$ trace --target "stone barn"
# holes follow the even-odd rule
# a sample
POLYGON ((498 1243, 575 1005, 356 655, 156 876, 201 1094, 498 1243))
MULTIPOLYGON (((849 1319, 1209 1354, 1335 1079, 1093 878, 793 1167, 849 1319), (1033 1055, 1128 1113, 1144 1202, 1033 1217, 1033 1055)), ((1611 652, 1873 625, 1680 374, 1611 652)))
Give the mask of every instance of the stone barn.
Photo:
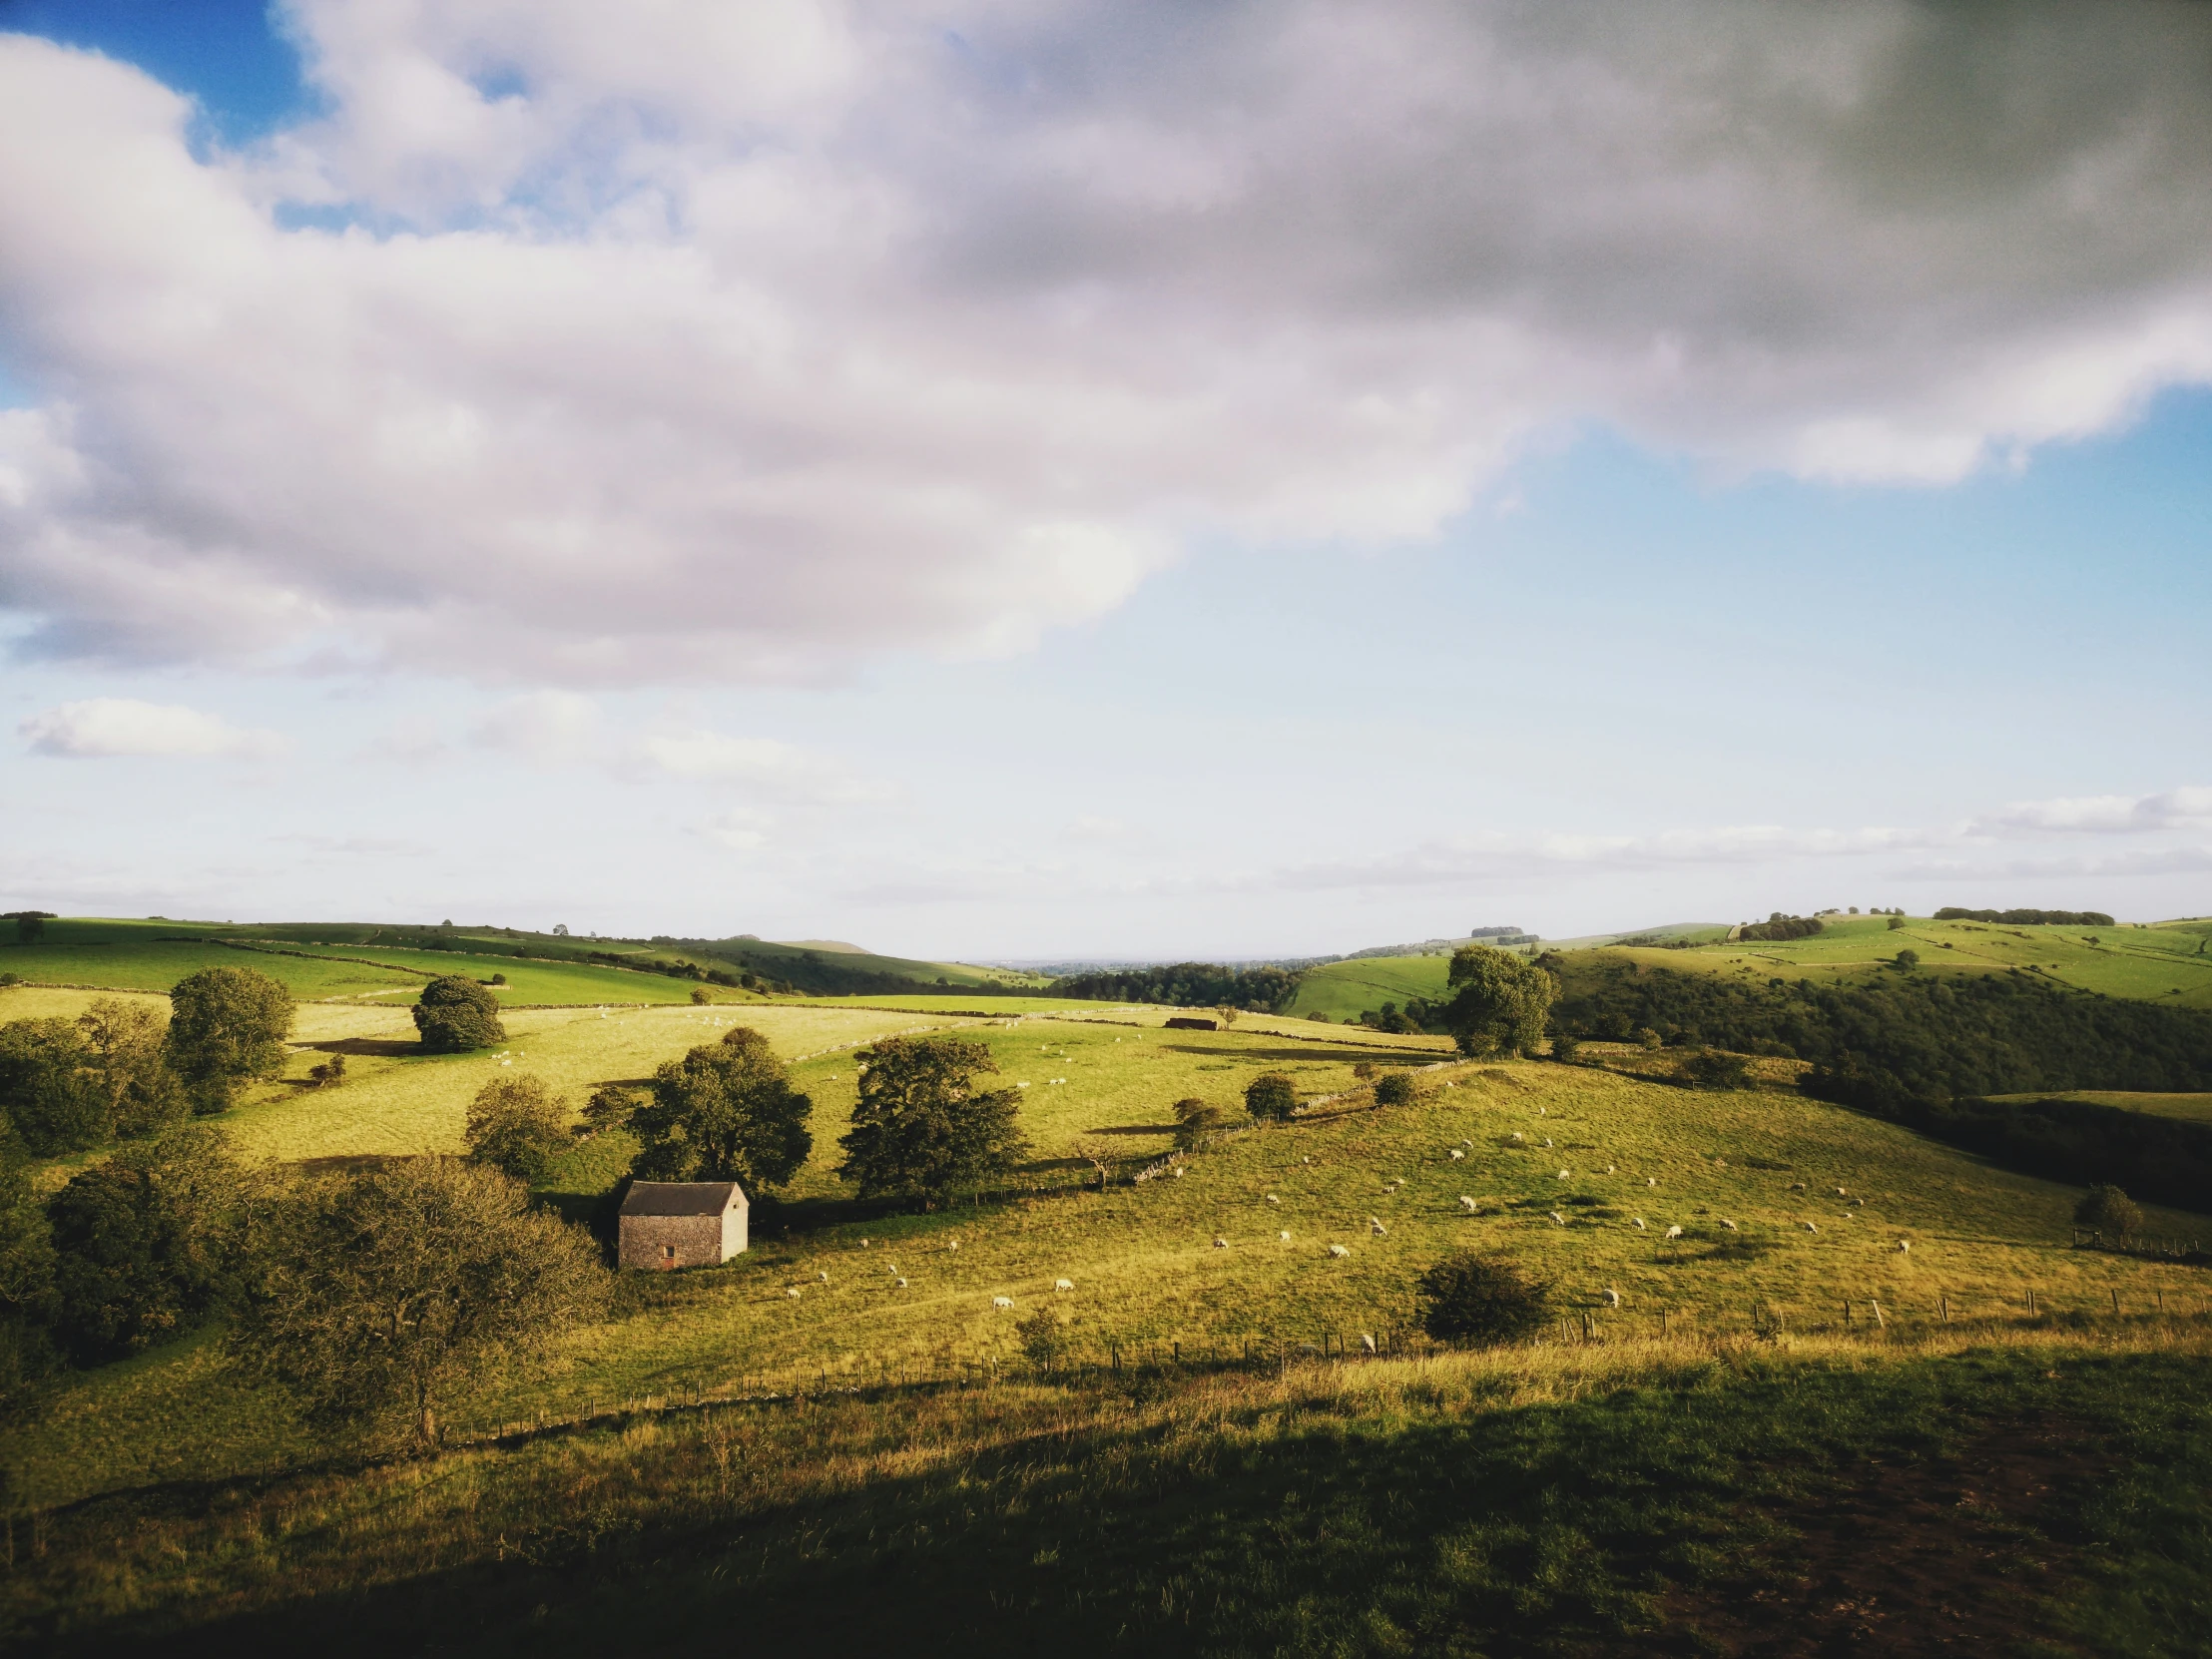
POLYGON ((638 1182, 633 1183, 619 1212, 618 1260, 622 1270, 667 1270, 719 1264, 748 1249, 749 1201, 737 1182, 638 1182))

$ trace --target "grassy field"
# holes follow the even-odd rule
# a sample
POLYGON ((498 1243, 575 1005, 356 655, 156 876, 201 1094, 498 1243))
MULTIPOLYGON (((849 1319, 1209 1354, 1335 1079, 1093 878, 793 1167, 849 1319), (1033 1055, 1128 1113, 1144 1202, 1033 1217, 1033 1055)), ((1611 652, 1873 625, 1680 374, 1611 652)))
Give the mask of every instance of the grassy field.
MULTIPOLYGON (((1445 1062, 1434 1039, 1373 1040, 1285 1018, 1212 1034, 1164 1031, 1160 1012, 1112 1007, 993 1023, 813 1007, 515 1014, 508 1055, 423 1059, 377 1053, 379 1009, 330 1007, 301 1036, 360 1055, 360 1076, 334 1091, 292 1091, 240 1108, 225 1122, 242 1153, 284 1161, 453 1148, 467 1100, 488 1077, 535 1070, 576 1101, 591 1082, 636 1077, 741 1016, 767 1030, 815 1101, 815 1154, 781 1204, 757 1212, 756 1250, 725 1268, 685 1275, 612 1324, 572 1335, 545 1372, 514 1380, 482 1409, 513 1417, 631 1395, 724 1387, 820 1371, 1006 1363, 1016 1351, 1011 1318, 1043 1304, 1064 1314, 1083 1353, 1180 1343, 1193 1354, 1290 1343, 1333 1347, 1411 1326, 1416 1272, 1462 1244, 1505 1251, 1555 1280, 1563 1307, 1622 1336, 1841 1328, 1879 1299, 1892 1321, 1977 1317, 2021 1309, 2028 1290, 2059 1315, 2193 1305, 2204 1283, 2196 1270, 2069 1248, 2076 1190, 2007 1174, 1896 1128, 1786 1092, 1696 1093, 1581 1066, 1445 1062), (922 1214, 855 1211, 833 1171, 855 1093, 850 1047, 884 1032, 951 1023, 989 1047, 1022 1096, 1035 1158, 1009 1201, 922 1214), (1243 1132, 1184 1160, 1182 1175, 1078 1193, 1087 1153, 1134 1165, 1170 1152, 1171 1101, 1193 1093, 1229 1106, 1262 1069, 1288 1070, 1313 1107, 1291 1127, 1243 1132), (1352 1069, 1365 1058, 1420 1065, 1417 1104, 1379 1112, 1352 1069)), ((73 1381, 45 1425, 6 1442, 24 1495, 46 1504, 157 1479, 204 1479, 282 1464, 298 1450, 278 1411, 253 1399, 204 1348, 184 1347, 73 1381)), ((573 1205, 619 1176, 621 1145, 587 1144, 548 1185, 573 1205)), ((2196 1237, 2202 1220, 2159 1212, 2161 1236, 2196 1237)))
POLYGON ((1445 995, 1449 958, 1441 955, 1360 958, 1324 964, 1307 972, 1288 1011, 1297 1015, 1324 1014, 1335 1020, 1357 1019, 1362 1011, 1379 1011, 1384 1000, 1402 1006, 1410 996, 1436 1001, 1445 995))
POLYGON ((2023 1094, 1991 1097, 1999 1101, 2021 1103, 2045 1100, 2078 1101, 2105 1105, 2193 1122, 2212 1123, 2212 1093, 2164 1093, 2121 1091, 2082 1090, 2023 1094))
POLYGON ((1976 974, 2018 968, 2071 988, 2116 997, 2212 1008, 2212 923, 2198 921, 2096 928, 2029 926, 1907 918, 1903 929, 1891 929, 1885 917, 1832 917, 1823 933, 1792 941, 1718 943, 1682 949, 1615 947, 1612 952, 1646 965, 1688 972, 1843 981, 1864 979, 1883 970, 1903 948, 1918 951, 1923 972, 1976 974))

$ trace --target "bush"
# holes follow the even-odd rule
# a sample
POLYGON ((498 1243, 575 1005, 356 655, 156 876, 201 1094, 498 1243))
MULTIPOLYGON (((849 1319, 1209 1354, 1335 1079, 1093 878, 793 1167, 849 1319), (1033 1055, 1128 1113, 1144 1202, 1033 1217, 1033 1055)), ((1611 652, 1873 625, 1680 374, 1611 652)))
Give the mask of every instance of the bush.
POLYGON ((1888 930, 1902 930, 1908 924, 1902 915, 1892 913, 1888 919, 1887 926, 1888 930))
POLYGON ((1417 1096, 1413 1078, 1408 1072, 1397 1070, 1383 1076, 1375 1084, 1374 1097, 1378 1106, 1396 1107, 1412 1104, 1417 1096))
POLYGON ((488 989, 465 975, 446 975, 427 982, 412 1013, 425 1051, 440 1053, 459 1053, 484 1048, 506 1040, 506 1033, 498 1017, 499 999, 488 989))
POLYGON ((690 995, 690 1000, 693 1005, 707 1005, 713 1001, 712 993, 703 985, 694 988, 690 995))
POLYGON ((1254 1118, 1264 1122, 1286 1122, 1295 1115, 1297 1104, 1296 1085, 1288 1073, 1268 1072, 1255 1077, 1247 1086, 1244 1097, 1247 1111, 1254 1118))
POLYGON ((1552 1038, 1550 1048, 1550 1057, 1555 1060, 1564 1062, 1573 1060, 1579 1051, 1580 1039, 1571 1033, 1559 1033, 1552 1038))
POLYGON ((528 1075, 494 1079, 479 1090, 468 1109, 463 1135, 470 1157, 529 1185, 543 1180, 553 1161, 571 1144, 560 1103, 540 1079, 528 1075))
POLYGON ((2142 1230, 2144 1218, 2141 1210, 2119 1186, 2107 1184, 2093 1186, 2075 1209, 2074 1218, 2077 1225, 2124 1238, 2138 1235, 2142 1230))
POLYGON ((1227 1114, 1219 1107, 1197 1097, 1187 1097, 1176 1102, 1172 1109, 1178 1121, 1173 1143, 1179 1150, 1194 1151, 1227 1127, 1227 1114))
POLYGON ((1648 1051, 1657 1051, 1662 1045, 1662 1039, 1657 1031, 1649 1027, 1637 1027, 1631 1034, 1631 1040, 1635 1042, 1648 1051))
POLYGON ((1894 966, 1901 971, 1910 971, 1917 967, 1921 960, 1920 954, 1912 948, 1904 948, 1899 951, 1894 959, 1894 966))
POLYGON ((1035 1369, 1044 1373, 1056 1371, 1064 1365, 1073 1347, 1071 1334, 1068 1327, 1052 1309, 1042 1308, 1016 1322, 1015 1330, 1023 1353, 1035 1369))
POLYGON ((1363 1082, 1371 1080, 1378 1076, 1381 1068, 1373 1061, 1362 1061, 1355 1064, 1353 1074, 1356 1079, 1363 1082))
POLYGON ((1515 1265, 1503 1259, 1462 1251, 1431 1266, 1417 1281, 1424 1330, 1436 1340, 1460 1346, 1495 1346, 1524 1340, 1543 1327, 1550 1317, 1551 1285, 1527 1278, 1515 1265))
POLYGON ((1692 1055, 1683 1062, 1680 1069, 1685 1079, 1701 1087, 1719 1090, 1738 1090, 1749 1085, 1749 1068, 1745 1056, 1707 1047, 1692 1055))
POLYGON ((89 1070, 91 1057, 78 1023, 57 1016, 11 1022, 0 1028, 0 1106, 25 1148, 34 1155, 48 1156, 97 1146, 109 1136, 113 1127, 89 1070))

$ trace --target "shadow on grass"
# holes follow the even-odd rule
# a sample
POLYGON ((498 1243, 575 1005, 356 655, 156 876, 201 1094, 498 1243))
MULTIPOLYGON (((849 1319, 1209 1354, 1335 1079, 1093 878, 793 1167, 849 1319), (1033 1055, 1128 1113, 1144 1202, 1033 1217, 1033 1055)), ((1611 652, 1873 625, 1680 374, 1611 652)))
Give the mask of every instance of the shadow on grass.
MULTIPOLYGON (((319 1653, 599 1654, 707 1642, 781 1654, 1684 1654, 1719 1651, 1762 1597, 1791 1590, 1817 1564, 1832 1594, 1804 1607, 1788 1653, 1847 1651, 1876 1601, 1897 1591, 1852 1563, 1911 1560, 1969 1526, 2004 1547, 1967 1551, 1939 1586, 1943 1617, 1886 1625, 1882 1653, 1947 1653, 1954 1630, 1989 1633, 1997 1651, 2032 1652, 2052 1629, 2050 1598, 2090 1596, 2071 1561, 2090 1542, 2115 1566, 2171 1548, 2177 1586, 2204 1572, 2211 1446, 2195 1427, 2212 1390, 2189 1357, 2068 1358, 2063 1376, 2041 1355, 2018 1353, 1856 1371, 1745 1372, 1606 1393, 1566 1404, 1358 1417, 1327 1392, 1283 1409, 1247 1399, 1207 1433, 1186 1432, 1109 1385, 1068 1390, 1066 1406, 930 1468, 799 1503, 718 1495, 713 1436, 640 1444, 617 1486, 586 1495, 559 1466, 515 1464, 477 1523, 485 1553, 471 1565, 224 1617, 182 1633, 93 1617, 55 1650, 222 1654, 311 1646, 319 1653), (2023 1428, 2057 1422, 2095 1455, 2056 1458, 2023 1428), (2016 1444, 2034 1451, 2028 1479, 1993 1476, 2016 1444)), ((731 1410, 729 1445, 785 1434, 830 1447, 898 1401, 859 1398, 731 1410)), ((2196 1651, 2208 1614, 2183 1594, 2162 1605, 2105 1608, 2131 1639, 2098 1651, 2196 1651)), ((319 1572, 353 1569, 337 1539, 314 1536, 319 1572)), ((118 1526, 110 1514, 86 1518, 88 1549, 118 1526)))

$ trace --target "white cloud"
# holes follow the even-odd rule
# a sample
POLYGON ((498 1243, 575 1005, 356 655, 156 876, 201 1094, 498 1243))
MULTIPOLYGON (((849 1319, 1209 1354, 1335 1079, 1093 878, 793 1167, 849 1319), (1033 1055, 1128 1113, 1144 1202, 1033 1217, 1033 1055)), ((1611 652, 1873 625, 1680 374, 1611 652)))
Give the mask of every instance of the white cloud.
POLYGON ((2212 788, 2188 787, 2138 797, 2106 796, 2055 799, 2015 803, 1970 824, 1968 833, 1992 836, 2023 833, 2150 833, 2171 830, 2212 828, 2212 788))
POLYGON ((239 729, 214 716, 184 706, 155 704, 131 699, 103 698, 66 703, 20 722, 17 730, 33 754, 71 759, 124 758, 267 759, 284 751, 285 741, 275 732, 239 729))
POLYGON ((816 678, 887 649, 1004 653, 1113 606, 1197 534, 1378 543, 1436 531, 1535 434, 1597 419, 1723 467, 1928 483, 2124 420, 2160 385, 2212 379, 2212 196, 2201 183, 2212 13, 2154 8, 1748 7, 1703 0, 1593 9, 1336 0, 1197 9, 965 0, 929 9, 807 3, 296 0, 289 11, 330 112, 247 156, 194 157, 184 103, 129 68, 22 36, 1 39, 0 293, 10 367, 48 395, 0 418, 0 604, 35 620, 25 650, 95 660, 325 657, 564 685, 816 678), (351 228, 291 228, 302 205, 351 228))

